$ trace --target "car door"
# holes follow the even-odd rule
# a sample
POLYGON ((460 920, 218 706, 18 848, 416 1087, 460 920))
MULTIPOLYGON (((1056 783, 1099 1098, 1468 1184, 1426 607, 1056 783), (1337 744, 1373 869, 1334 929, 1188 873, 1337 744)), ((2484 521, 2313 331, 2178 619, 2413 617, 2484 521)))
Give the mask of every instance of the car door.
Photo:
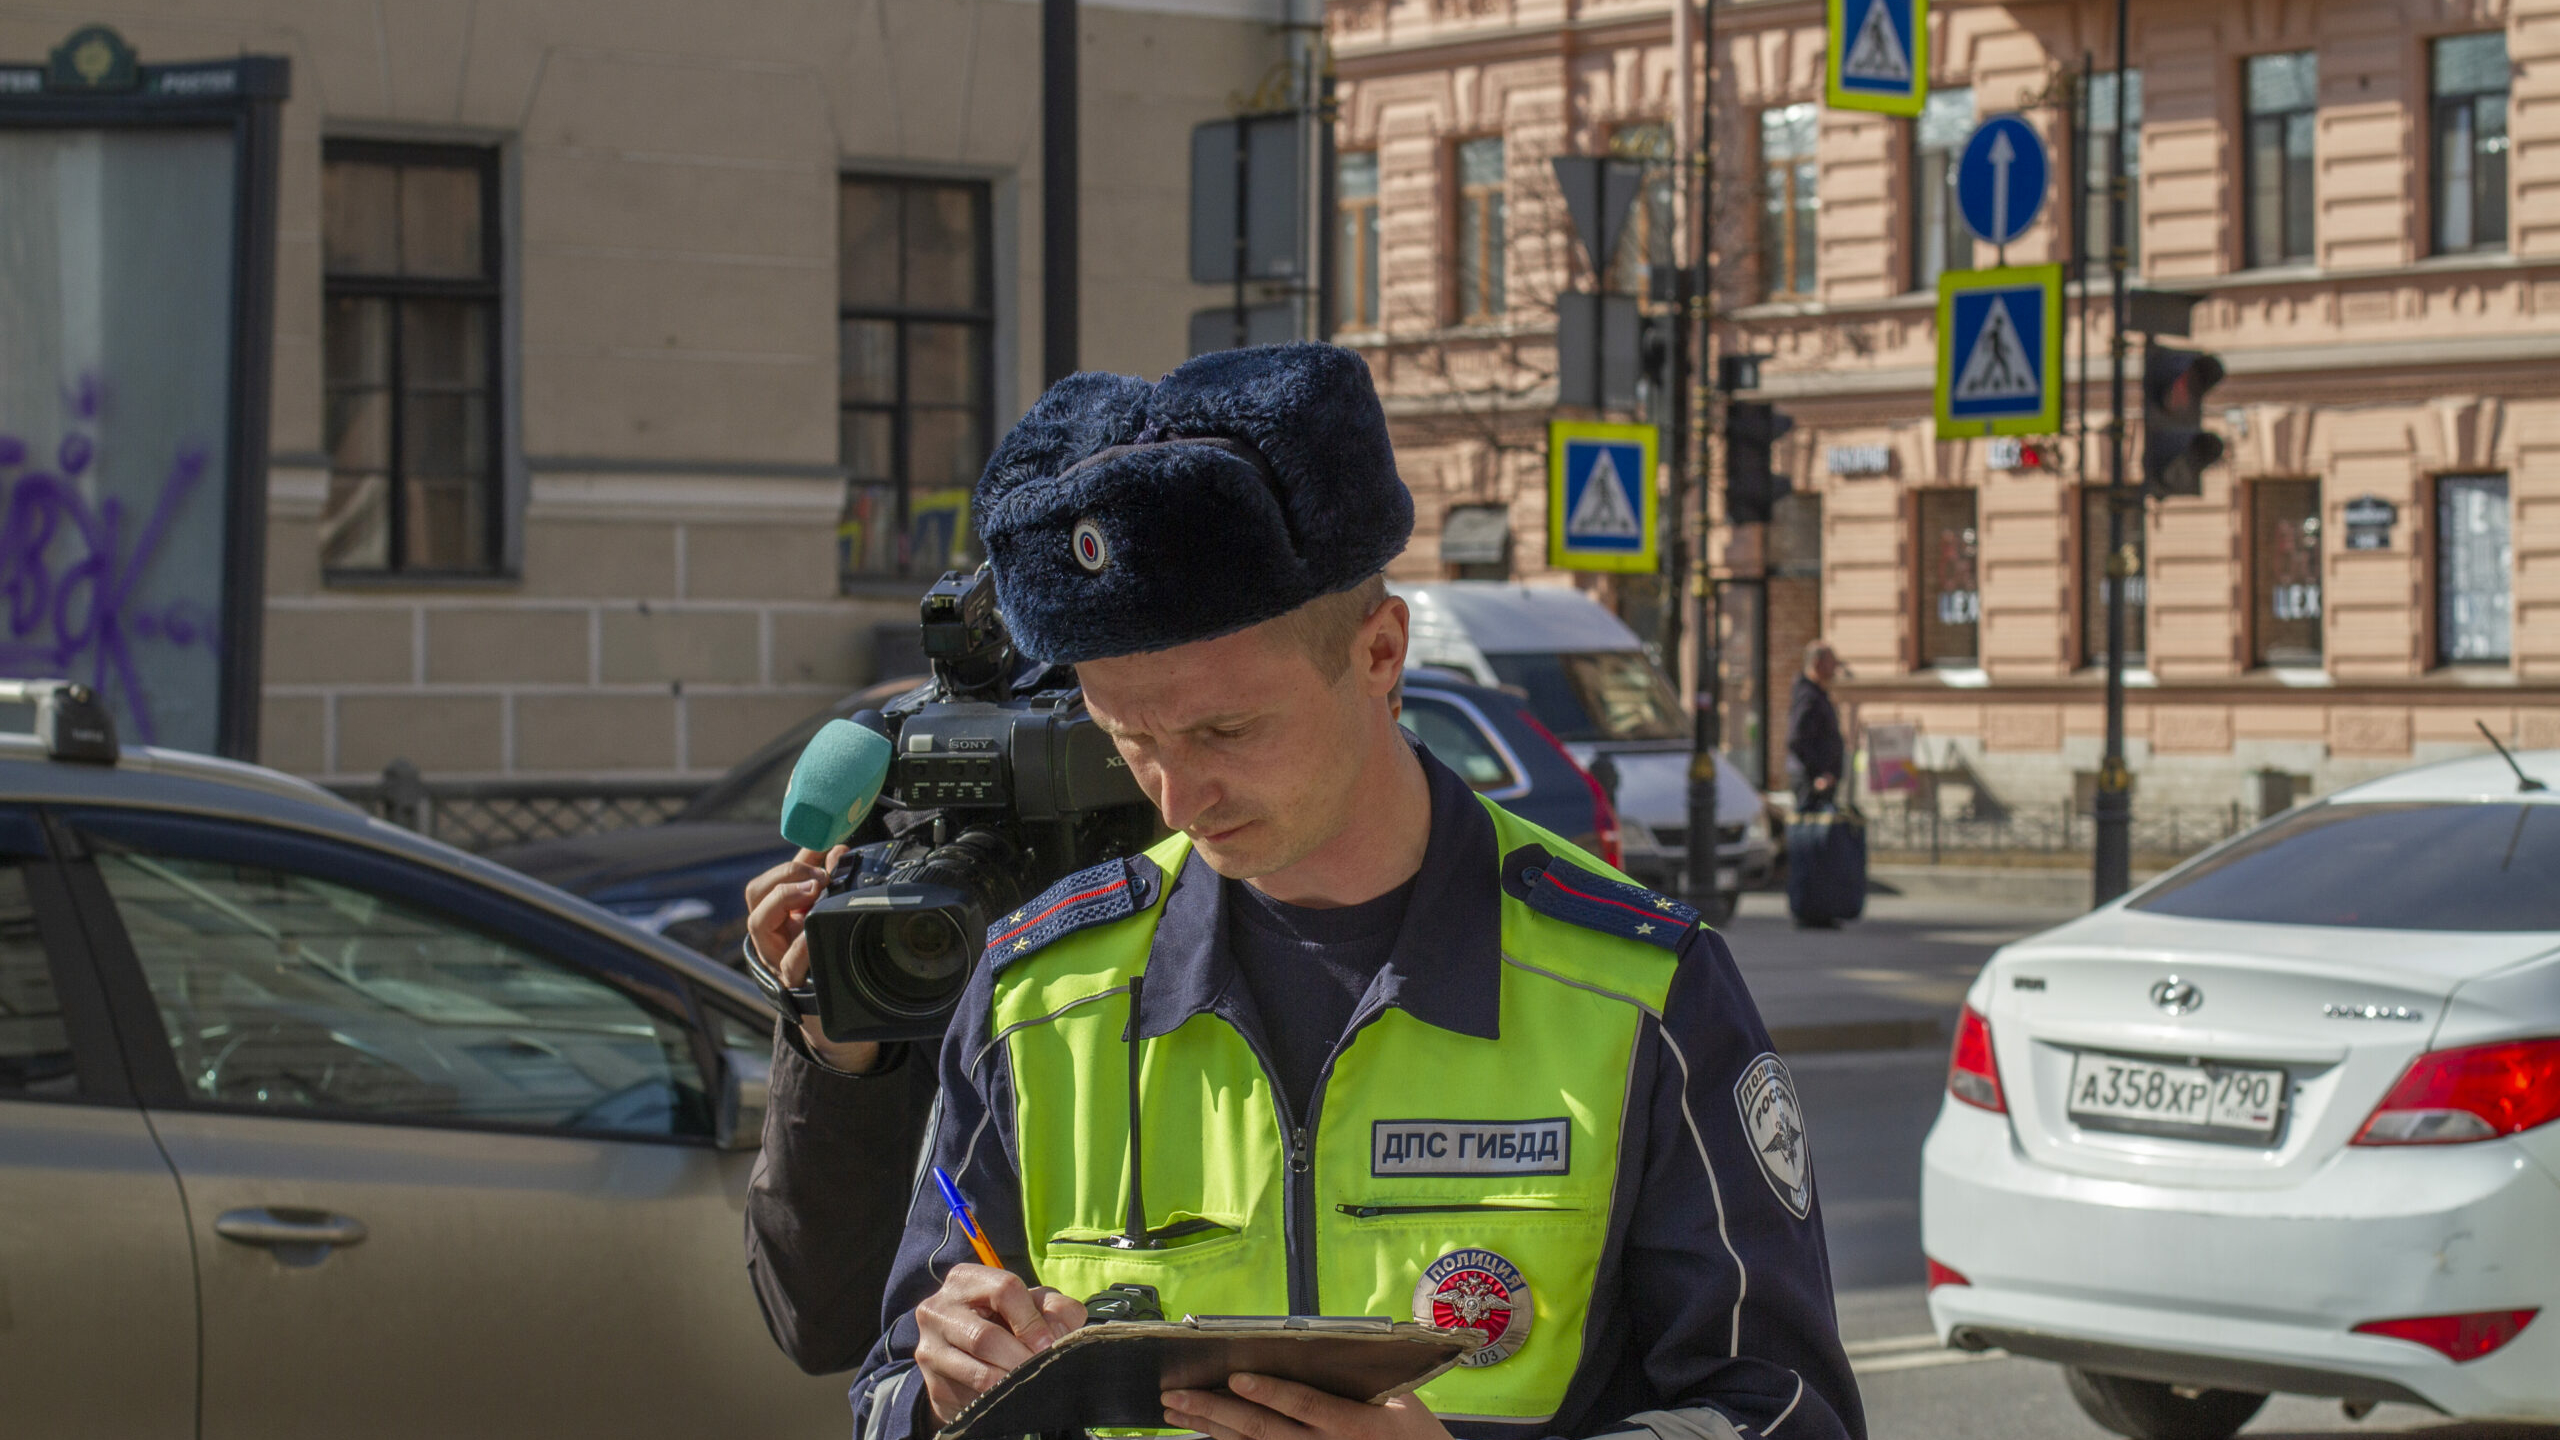
POLYGON ((195 1430, 197 1318, 188 1231, 178 1184, 133 1097, 95 972, 37 816, 25 807, 0 806, 0 1419, 12 1434, 185 1437, 195 1430))
POLYGON ((130 967, 138 1003, 126 1025, 157 1040, 134 1078, 185 1188, 203 1295, 203 1437, 681 1436, 845 1424, 842 1382, 803 1377, 770 1344, 742 1269, 742 1205, 750 1156, 711 1145, 714 1057, 685 987, 648 956, 448 873, 341 841, 248 823, 149 812, 93 810, 68 817, 86 853, 65 872, 94 921, 104 965, 130 967))

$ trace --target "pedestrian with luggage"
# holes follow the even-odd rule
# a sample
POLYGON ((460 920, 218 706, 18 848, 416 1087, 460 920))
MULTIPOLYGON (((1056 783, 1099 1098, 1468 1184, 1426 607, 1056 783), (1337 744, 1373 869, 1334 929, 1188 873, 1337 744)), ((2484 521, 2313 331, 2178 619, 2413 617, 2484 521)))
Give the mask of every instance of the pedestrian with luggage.
POLYGON ((1830 683, 1845 669, 1827 640, 1811 640, 1791 697, 1787 763, 1794 782, 1797 814, 1788 834, 1789 900, 1791 912, 1800 928, 1835 928, 1841 920, 1857 918, 1862 912, 1866 880, 1866 859, 1862 820, 1843 800, 1847 747, 1830 683))

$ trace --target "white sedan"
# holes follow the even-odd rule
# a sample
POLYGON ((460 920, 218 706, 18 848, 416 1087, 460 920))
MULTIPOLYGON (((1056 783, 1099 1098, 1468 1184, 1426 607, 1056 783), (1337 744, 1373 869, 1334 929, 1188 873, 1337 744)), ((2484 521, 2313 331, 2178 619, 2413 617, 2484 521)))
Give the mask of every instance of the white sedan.
POLYGON ((2463 1416, 2560 1421, 2560 1249, 2560 944, 2560 796, 2527 775, 2560 781, 2560 750, 2430 765, 2338 793, 2218 847, 2111 905, 1996 953, 1968 992, 1941 1112, 1924 1147, 1922 1226, 1934 1327, 1947 1344, 2061 1361, 2080 1405, 2101 1425, 2137 1440, 2223 1440, 2276 1391, 2342 1398, 2351 1416, 2391 1399, 2463 1416))

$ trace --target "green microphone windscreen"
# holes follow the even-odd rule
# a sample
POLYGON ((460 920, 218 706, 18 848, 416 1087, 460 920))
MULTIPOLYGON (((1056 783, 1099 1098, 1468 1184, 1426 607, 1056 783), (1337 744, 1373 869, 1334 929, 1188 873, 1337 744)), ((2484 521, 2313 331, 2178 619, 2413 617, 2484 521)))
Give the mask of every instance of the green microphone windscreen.
POLYGON ((794 766, 785 797, 780 829, 783 837, 803 849, 824 852, 845 841, 860 824, 882 788, 893 753, 891 743, 878 732, 844 719, 831 720, 813 737, 794 766))

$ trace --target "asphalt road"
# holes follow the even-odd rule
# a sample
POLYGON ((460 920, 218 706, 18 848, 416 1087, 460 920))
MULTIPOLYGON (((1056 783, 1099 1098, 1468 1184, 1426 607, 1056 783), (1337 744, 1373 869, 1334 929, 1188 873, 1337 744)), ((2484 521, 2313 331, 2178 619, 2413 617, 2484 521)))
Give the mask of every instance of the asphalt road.
MULTIPOLYGON (((1723 930, 1798 1083, 1807 1113, 1844 1337, 1859 1377, 1872 1440, 2110 1440, 2070 1399, 2059 1366, 2000 1354, 1974 1356, 1939 1348, 1924 1302, 1917 1200, 1920 1148, 1941 1101, 1945 1038, 1918 1043, 1931 1026, 1944 1038, 1970 981, 1997 945, 2056 924, 2069 913, 1872 897, 1867 918, 1834 931, 1798 931, 1787 921, 1781 897, 1754 895, 1723 930), (1899 1049, 1823 1048, 1899 1024, 1916 1042, 1899 1049)), ((2242 1433, 2291 1440, 2329 1440, 2396 1432, 2439 1440, 2560 1440, 2560 1428, 2455 1424, 2415 1406, 2384 1405, 2360 1422, 2347 1421, 2335 1401, 2275 1396, 2242 1433)))

